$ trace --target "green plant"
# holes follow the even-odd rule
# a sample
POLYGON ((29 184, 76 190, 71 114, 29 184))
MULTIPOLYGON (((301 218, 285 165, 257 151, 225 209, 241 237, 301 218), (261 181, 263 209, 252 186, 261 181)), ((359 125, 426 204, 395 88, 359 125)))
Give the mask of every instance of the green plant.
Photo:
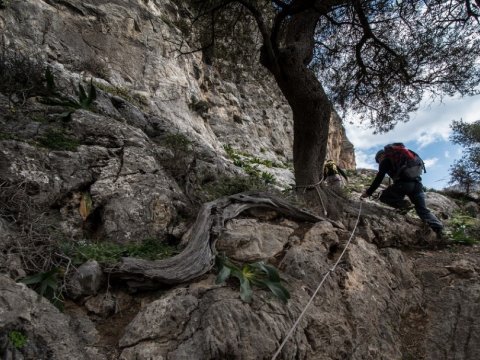
POLYGON ((103 61, 99 59, 96 57, 91 57, 89 58, 84 60, 79 64, 77 66, 78 70, 82 71, 83 70, 89 71, 92 74, 97 77, 104 79, 108 79, 109 74, 109 70, 107 64, 103 61))
MULTIPOLYGON (((46 91, 44 73, 45 69, 42 60, 38 54, 21 52, 11 48, 7 48, 4 44, 0 44, 0 92, 8 96, 10 102, 16 104, 23 104, 28 97, 45 94, 46 91)), ((7 6, 8 2, 2 1, 3 7, 7 6)))
POLYGON ((82 263, 88 260, 95 260, 104 263, 115 263, 119 261, 121 257, 135 257, 153 260, 157 260, 170 257, 178 253, 178 250, 176 246, 169 245, 154 238, 148 238, 138 244, 119 244, 108 242, 103 242, 89 243, 83 242, 78 244, 72 249, 67 249, 70 253, 69 255, 73 257, 75 263, 82 263))
POLYGON ((58 150, 75 151, 80 144, 77 140, 69 137, 57 130, 50 130, 45 133, 45 135, 39 138, 38 143, 42 146, 46 148, 54 150, 58 150))
POLYGON ((265 185, 274 184, 276 183, 276 179, 274 175, 270 173, 259 170, 258 165, 261 165, 272 168, 272 167, 281 168, 288 168, 288 166, 280 163, 269 161, 271 160, 264 160, 244 152, 238 152, 233 149, 231 145, 227 144, 228 145, 224 145, 224 149, 228 157, 233 161, 234 165, 240 167, 251 177, 257 180, 265 185))
POLYGON ((264 182, 266 184, 274 184, 276 183, 276 179, 274 175, 266 172, 262 172, 261 174, 261 178, 264 182))
POLYGON ((126 253, 131 257, 137 257, 152 260, 156 260, 171 257, 178 253, 179 251, 177 247, 173 246, 154 238, 147 238, 139 244, 131 244, 127 245, 126 249, 126 253))
POLYGON ((290 298, 290 295, 288 291, 281 283, 281 279, 276 268, 263 262, 257 262, 250 264, 245 264, 242 266, 238 266, 225 256, 216 255, 216 267, 218 274, 216 280, 216 284, 223 284, 231 275, 240 281, 240 296, 243 301, 247 302, 251 302, 253 293, 252 290, 252 285, 254 285, 271 291, 273 295, 286 304, 290 298))
POLYGON ((480 221, 477 219, 462 213, 456 213, 447 224, 447 233, 453 242, 468 245, 472 245, 476 243, 480 242, 480 221))
POLYGON ((189 105, 190 109, 191 109, 196 112, 200 115, 202 115, 208 112, 209 107, 210 109, 210 105, 207 101, 203 100, 198 100, 194 97, 192 97, 189 105))
POLYGON ((26 344, 28 339, 26 335, 25 336, 22 332, 15 330, 13 330, 8 333, 8 339, 15 349, 19 349, 23 348, 26 344))
POLYGON ((189 178, 189 173, 193 164, 195 164, 195 154, 192 141, 184 135, 178 132, 176 133, 170 133, 166 135, 163 141, 166 147, 167 147, 173 152, 165 160, 164 166, 177 181, 181 185, 185 185, 189 178))
POLYGON ((203 189, 208 195, 206 200, 209 201, 220 197, 227 196, 242 192, 254 190, 266 190, 266 186, 264 182, 259 179, 255 177, 247 176, 234 176, 232 177, 226 176, 217 179, 213 182, 207 184, 203 186, 203 189))
POLYGON ((171 134, 173 133, 169 134, 165 137, 165 144, 175 152, 183 152, 188 153, 192 151, 192 141, 185 136, 185 135, 179 133, 171 134))
POLYGON ((11 133, 7 133, 3 132, 0 131, 0 141, 3 140, 18 140, 18 137, 15 135, 11 133))
POLYGON ((118 96, 133 104, 138 107, 140 107, 143 105, 147 105, 148 101, 146 97, 140 94, 135 93, 131 94, 131 93, 128 89, 116 86, 110 86, 103 83, 95 82, 94 80, 93 84, 97 87, 96 88, 113 95, 118 96))
POLYGON ((58 276, 60 273, 60 268, 54 268, 50 270, 45 272, 40 272, 36 274, 25 277, 19 281, 25 284, 29 285, 42 297, 44 297, 50 301, 54 305, 61 310, 63 309, 63 296, 59 287, 59 281, 58 276))
POLYGON ((88 94, 82 84, 78 84, 78 99, 63 95, 59 93, 56 87, 53 74, 48 67, 45 72, 45 76, 48 92, 48 96, 40 98, 41 102, 47 105, 66 107, 66 111, 60 116, 65 119, 69 120, 72 113, 79 109, 90 110, 97 96, 97 92, 92 80, 90 82, 88 94))

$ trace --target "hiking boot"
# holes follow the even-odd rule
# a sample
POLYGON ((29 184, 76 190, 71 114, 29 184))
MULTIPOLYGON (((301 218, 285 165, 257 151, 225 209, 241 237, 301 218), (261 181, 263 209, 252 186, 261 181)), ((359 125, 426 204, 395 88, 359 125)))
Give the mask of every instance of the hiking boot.
POLYGON ((437 229, 431 229, 435 232, 436 236, 436 239, 439 240, 444 240, 444 236, 442 227, 437 229))
POLYGON ((407 200, 404 200, 402 203, 401 207, 397 208, 397 210, 401 215, 405 215, 406 214, 411 210, 415 208, 415 207, 412 203, 407 200))
POLYGON ((398 208, 401 209, 412 208, 413 206, 411 202, 409 200, 405 199, 403 200, 402 200, 399 204, 398 208))

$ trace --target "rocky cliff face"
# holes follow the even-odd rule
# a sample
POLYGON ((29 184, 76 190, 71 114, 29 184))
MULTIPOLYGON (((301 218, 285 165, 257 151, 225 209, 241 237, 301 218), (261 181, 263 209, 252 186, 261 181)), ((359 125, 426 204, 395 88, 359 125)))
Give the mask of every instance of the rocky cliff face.
MULTIPOLYGON (((216 69, 205 65, 201 62, 199 53, 179 56, 177 44, 182 41, 181 34, 182 15, 174 3, 154 1, 125 2, 121 1, 99 1, 91 2, 69 1, 60 2, 50 1, 26 1, 13 3, 2 12, 2 31, 4 44, 22 51, 37 52, 46 58, 56 72, 57 76, 73 82, 93 79, 106 87, 117 87, 117 92, 128 92, 130 97, 142 99, 143 113, 148 115, 148 119, 158 126, 168 126, 171 132, 178 131, 195 139, 221 154, 223 145, 229 144, 239 149, 277 161, 287 161, 291 159, 292 131, 291 114, 288 106, 269 76, 261 68, 257 69, 261 82, 256 81, 247 73, 235 76, 240 80, 235 83, 220 78, 216 69)), ((343 160, 348 168, 354 168, 353 148, 341 144, 348 143, 339 118, 335 116, 331 132, 331 155, 343 160)), ((112 116, 127 118, 132 117, 120 114, 118 109, 105 109, 112 116)))
MULTIPOLYGON (((362 188, 351 183, 351 205, 340 209, 336 222, 327 217, 305 222, 264 205, 246 212, 240 202, 232 204, 235 217, 225 223, 218 221, 220 205, 211 202, 207 217, 194 220, 201 203, 245 186, 244 174, 267 183, 274 179, 278 188, 284 189, 294 180, 290 169, 292 133, 290 109, 261 68, 255 78, 243 73, 237 79, 221 76, 218 69, 203 64, 198 53, 175 56, 183 25, 182 11, 172 1, 122 1, 9 1, 0 12, 2 38, 0 111, 0 272, 0 354, 7 359, 270 359, 309 300, 320 280, 332 267, 353 232, 362 188), (203 247, 223 252, 239 263, 263 260, 279 268, 292 297, 286 306, 264 289, 255 289, 252 303, 241 301, 235 280, 219 286, 209 264, 201 276, 186 282, 156 281, 148 266, 159 262, 149 256, 157 253, 159 245, 177 245, 180 252, 206 227, 210 236, 203 247), (29 280, 31 286, 65 305, 64 313, 17 281, 29 274, 43 275, 29 280), (119 278, 120 256, 140 257, 138 268, 119 278), (48 77, 42 64, 48 64, 53 75, 48 77), (142 267, 142 279, 132 275, 142 267)), ((360 221, 344 259, 328 279, 279 357, 285 359, 474 359, 480 352, 477 319, 480 311, 478 248, 451 247, 455 251, 431 250, 432 240, 415 216, 401 216, 375 204, 364 204, 360 221)), ((331 123, 328 155, 347 169, 355 166, 353 148, 346 138, 338 116, 331 123)), ((458 205, 440 194, 430 194, 430 206, 446 221, 458 205)), ((181 254, 159 263, 166 266, 178 260, 181 254)), ((358 173, 358 179, 366 181, 371 174, 358 173)), ((198 258, 191 258, 192 266, 198 265, 198 258)))

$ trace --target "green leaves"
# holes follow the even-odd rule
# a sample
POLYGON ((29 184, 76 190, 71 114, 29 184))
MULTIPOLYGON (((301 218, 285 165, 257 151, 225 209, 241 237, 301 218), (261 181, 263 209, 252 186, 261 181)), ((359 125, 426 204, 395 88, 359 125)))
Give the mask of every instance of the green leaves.
POLYGON ((465 214, 459 213, 455 213, 451 219, 447 223, 447 230, 446 232, 454 242, 461 244, 468 245, 474 245, 480 241, 480 221, 477 219, 465 214))
POLYGON ((251 302, 253 294, 252 285, 265 289, 271 290, 272 294, 284 303, 287 303, 290 298, 290 295, 288 291, 281 283, 281 279, 277 269, 274 267, 263 262, 263 261, 250 264, 245 264, 240 267, 224 256, 216 256, 216 268, 218 272, 216 280, 216 284, 223 284, 231 275, 240 281, 240 296, 243 301, 247 302, 251 302))
POLYGON ((119 244, 108 242, 82 242, 77 244, 72 248, 68 250, 68 255, 74 259, 74 263, 79 264, 89 260, 95 260, 102 263, 115 263, 119 261, 121 257, 132 257, 153 260, 157 260, 171 257, 178 253, 177 247, 173 246, 154 238, 146 238, 141 243, 123 244, 119 244))
POLYGON ((79 84, 78 89, 78 100, 69 96, 61 95, 57 90, 53 74, 48 67, 45 72, 45 79, 47 86, 47 93, 50 95, 39 99, 43 104, 54 106, 61 106, 66 108, 65 112, 60 115, 63 119, 70 120, 71 115, 75 110, 80 109, 90 110, 93 103, 97 97, 97 92, 92 80, 91 79, 88 94, 82 84, 79 84))
POLYGON ((9 342, 13 345, 14 348, 19 350, 23 348, 26 344, 28 340, 27 336, 23 334, 23 332, 15 330, 13 330, 8 333, 8 338, 9 342))
POLYGON ((42 297, 46 298, 54 305, 61 310, 63 309, 63 297, 60 290, 58 285, 59 281, 57 277, 60 272, 60 268, 54 268, 46 272, 41 272, 24 278, 20 280, 20 282, 30 286, 42 297))
POLYGON ((91 80, 89 89, 88 96, 85 90, 81 84, 79 84, 79 100, 76 104, 81 108, 85 109, 89 109, 95 99, 96 99, 97 95, 95 87, 91 80))

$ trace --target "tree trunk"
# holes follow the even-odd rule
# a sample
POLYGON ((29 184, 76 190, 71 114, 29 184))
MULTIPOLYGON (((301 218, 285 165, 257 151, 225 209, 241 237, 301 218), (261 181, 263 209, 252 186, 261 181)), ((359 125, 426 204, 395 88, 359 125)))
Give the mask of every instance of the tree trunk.
POLYGON ((294 54, 288 54, 288 50, 279 60, 281 71, 280 77, 275 76, 280 87, 291 107, 293 113, 294 129, 294 139, 293 154, 295 177, 297 186, 312 185, 318 183, 322 176, 323 164, 326 154, 330 119, 332 110, 331 105, 321 85, 312 71, 298 61, 294 54))
POLYGON ((327 143, 332 106, 322 86, 312 70, 307 67, 312 59, 315 42, 314 37, 315 30, 320 14, 310 10, 294 15, 289 21, 285 41, 285 46, 277 50, 275 58, 269 58, 264 55, 261 59, 262 63, 274 76, 281 90, 291 107, 293 113, 294 129, 294 143, 293 154, 295 178, 298 187, 316 184, 320 181, 327 149, 327 143))

